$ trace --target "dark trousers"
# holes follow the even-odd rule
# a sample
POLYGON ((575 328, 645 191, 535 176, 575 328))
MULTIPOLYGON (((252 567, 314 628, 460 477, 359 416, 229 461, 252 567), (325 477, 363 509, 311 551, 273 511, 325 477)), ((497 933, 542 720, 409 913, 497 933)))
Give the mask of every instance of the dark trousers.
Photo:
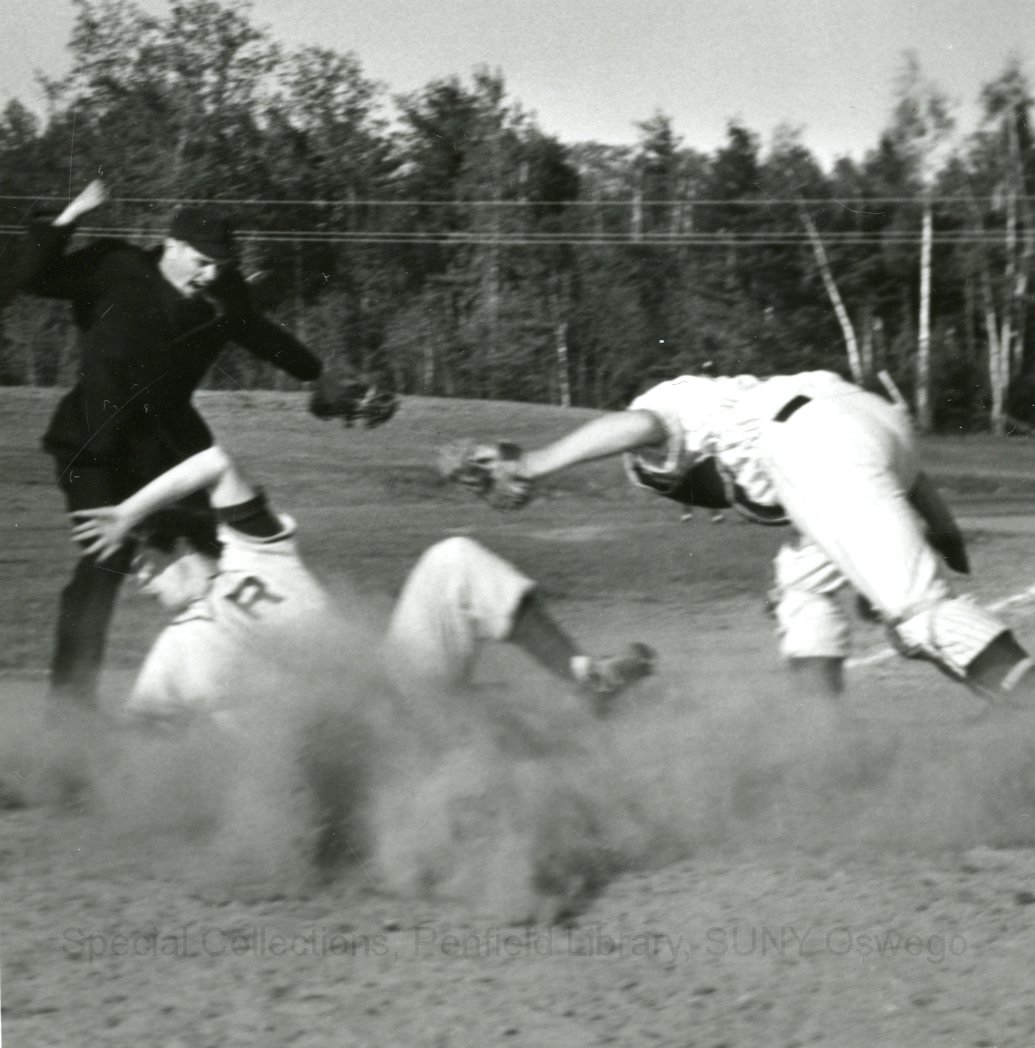
MULTIPOLYGON (((130 570, 135 551, 134 543, 126 543, 117 553, 102 562, 83 553, 76 565, 71 579, 61 592, 50 674, 50 693, 53 698, 72 701, 86 707, 97 707, 97 687, 109 629, 120 587, 130 570)), ((177 462, 177 458, 156 455, 147 469, 133 469, 125 465, 112 467, 69 465, 67 460, 55 455, 57 478, 69 511, 118 504, 177 462)), ((207 513, 208 501, 205 493, 198 493, 182 502, 198 511, 207 513)))
MULTIPOLYGON (((97 706, 97 686, 109 627, 120 586, 128 573, 135 552, 132 544, 127 544, 101 564, 92 556, 82 555, 76 565, 71 579, 60 595, 55 641, 50 669, 51 697, 70 700, 91 707, 97 706)), ((101 467, 78 467, 56 459, 57 477, 69 511, 118 504, 140 486, 139 481, 117 471, 101 467)))

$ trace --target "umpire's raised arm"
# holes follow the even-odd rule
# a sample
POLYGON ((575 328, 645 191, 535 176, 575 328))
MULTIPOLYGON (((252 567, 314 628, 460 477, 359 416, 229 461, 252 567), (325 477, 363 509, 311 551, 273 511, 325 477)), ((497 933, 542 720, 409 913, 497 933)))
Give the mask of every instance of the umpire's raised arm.
POLYGON ((81 218, 103 204, 109 198, 103 181, 94 180, 53 219, 43 216, 33 219, 29 225, 16 277, 18 289, 43 297, 74 299, 79 295, 96 293, 101 260, 110 252, 118 247, 118 241, 106 238, 95 241, 77 252, 66 254, 66 249, 81 218))

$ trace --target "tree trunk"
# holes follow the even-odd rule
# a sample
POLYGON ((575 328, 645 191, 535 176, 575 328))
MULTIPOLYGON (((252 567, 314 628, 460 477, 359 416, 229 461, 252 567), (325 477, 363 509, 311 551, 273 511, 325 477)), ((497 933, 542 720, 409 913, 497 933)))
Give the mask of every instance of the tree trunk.
POLYGON ((633 194, 631 220, 631 239, 636 242, 642 241, 643 232, 643 208, 642 191, 638 184, 633 194))
POLYGON ((1007 293, 1010 298, 1009 308, 1015 333, 1011 357, 1011 379, 1024 369, 1024 337, 1026 325, 1028 280, 1035 246, 1034 216, 1031 205, 1031 197, 1027 195, 1023 154, 1016 121, 1009 120, 1009 148, 1010 160, 1007 241, 1007 293), (1017 245, 1018 228, 1023 229, 1023 242, 1017 245))
POLYGON ((863 339, 860 348, 859 356, 860 360, 860 366, 863 376, 875 373, 874 360, 874 319, 871 309, 867 307, 864 318, 863 339))
MULTIPOLYGON (((988 349, 988 368, 990 388, 990 410, 989 423, 992 434, 1001 435, 1005 432, 1005 403, 1007 386, 1009 381, 1009 346, 1003 344, 997 318, 996 304, 990 272, 986 261, 982 259, 980 263, 980 286, 982 297, 984 327, 988 349)), ((1008 334, 1009 326, 1005 324, 1002 330, 1008 334)))
POLYGON ((422 392, 426 395, 435 395, 435 367, 434 334, 433 326, 426 311, 423 322, 424 335, 422 349, 422 392))
POLYGON ((813 221, 804 206, 799 204, 799 213, 804 224, 819 268, 823 283, 831 302, 845 341, 850 371, 854 381, 859 384, 863 384, 865 380, 856 334, 847 310, 844 305, 832 273, 823 244, 813 221))
POLYGON ((968 363, 974 362, 978 356, 975 334, 978 323, 978 317, 979 313, 974 288, 974 281, 968 276, 964 285, 964 320, 963 324, 965 355, 968 363))
POLYGON ((986 305, 985 316, 985 325, 988 344, 991 404, 990 409, 990 428, 993 434, 1002 435, 1005 431, 1005 398, 1008 368, 1005 359, 1006 355, 997 332, 994 311, 986 305))
POLYGON ((933 233, 933 218, 930 194, 925 192, 923 205, 920 276, 920 292, 916 368, 916 418, 919 431, 923 433, 931 432, 933 418, 933 409, 931 395, 930 319, 931 260, 933 233))
POLYGON ((303 298, 303 273, 304 273, 301 243, 296 240, 293 244, 293 297, 292 301, 293 333, 298 340, 305 343, 307 339, 307 334, 305 310, 303 298))
POLYGON ((556 327, 556 344, 559 402, 562 407, 571 407, 571 396, 568 355, 567 334, 568 325, 566 321, 561 321, 556 327))
POLYGON ((1028 281, 1033 252, 1035 248, 1035 231, 1031 227, 1032 214, 1026 204, 1023 224, 1019 213, 1020 203, 1016 185, 1010 192, 1007 207, 1006 256, 1005 282, 1008 301, 1004 308, 1003 327, 1007 330, 1008 344, 1009 378, 1014 378, 1022 371, 1024 350, 1023 337, 1025 329, 1028 281), (1018 227, 1024 225, 1023 242, 1018 243, 1018 227))

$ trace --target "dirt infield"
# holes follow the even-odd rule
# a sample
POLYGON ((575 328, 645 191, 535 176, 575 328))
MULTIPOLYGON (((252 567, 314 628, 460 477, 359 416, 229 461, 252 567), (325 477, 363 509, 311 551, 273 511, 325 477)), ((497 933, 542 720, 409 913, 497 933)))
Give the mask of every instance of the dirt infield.
MULTIPOLYGON (((314 427, 290 396, 207 397, 202 409, 236 439, 277 503, 299 518, 306 555, 366 626, 382 613, 417 551, 442 534, 471 533, 536 575, 563 619, 594 649, 642 636, 659 649, 663 671, 600 723, 516 655, 501 652, 484 665, 478 696, 422 711, 442 745, 409 748, 397 723, 389 746, 356 743, 389 727, 358 650, 344 650, 334 678, 348 728, 323 740, 371 775, 355 852, 328 883, 306 862, 308 815, 296 782, 297 729, 328 697, 320 675, 256 686, 256 721, 243 747, 203 734, 170 741, 120 739, 89 724, 45 725, 40 700, 53 599, 71 562, 58 503, 33 443, 53 395, 11 392, 0 397, 4 496, 11 538, 5 559, 2 769, 34 804, 0 813, 3 1034, 8 1045, 482 1045, 836 1046, 907 1045, 1030 1046, 1035 1040, 1035 715, 984 712, 977 702, 925 666, 888 659, 855 668, 842 711, 807 704, 778 669, 760 600, 777 534, 737 523, 680 522, 677 510, 635 498, 604 468, 553 492, 522 515, 501 518, 436 485, 423 462, 429 445, 455 435, 493 431, 524 439, 563 428, 570 416, 548 412, 523 422, 508 406, 408 402, 396 421, 375 434, 314 427), (70 758, 85 760, 95 802, 86 814, 43 804, 44 769, 70 758)), ((975 593, 989 604, 1035 584, 1030 515, 1018 513, 1017 490, 975 495, 967 485, 982 448, 933 448, 971 540, 975 593)), ((107 697, 116 702, 161 618, 127 593, 113 631, 107 697)), ((1021 636, 1035 641, 1035 604, 1024 600, 1005 609, 1021 636)), ((879 651, 881 632, 860 623, 858 652, 879 651)), ((1022 493, 1029 480, 1012 445, 1008 471, 1022 493)))

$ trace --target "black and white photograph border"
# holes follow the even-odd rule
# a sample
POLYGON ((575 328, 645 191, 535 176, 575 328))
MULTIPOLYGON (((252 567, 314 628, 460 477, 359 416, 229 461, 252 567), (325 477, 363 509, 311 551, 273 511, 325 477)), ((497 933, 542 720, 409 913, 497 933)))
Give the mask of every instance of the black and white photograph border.
POLYGON ((0 682, 0 1031, 12 1044, 591 1045, 1031 1045, 1034 1035, 1035 719, 1029 651, 1035 640, 1032 291, 1035 186, 1030 18, 1021 2, 846 0, 571 0, 570 4, 320 0, 44 0, 7 11, 0 67, 0 502, 5 508, 0 682))

